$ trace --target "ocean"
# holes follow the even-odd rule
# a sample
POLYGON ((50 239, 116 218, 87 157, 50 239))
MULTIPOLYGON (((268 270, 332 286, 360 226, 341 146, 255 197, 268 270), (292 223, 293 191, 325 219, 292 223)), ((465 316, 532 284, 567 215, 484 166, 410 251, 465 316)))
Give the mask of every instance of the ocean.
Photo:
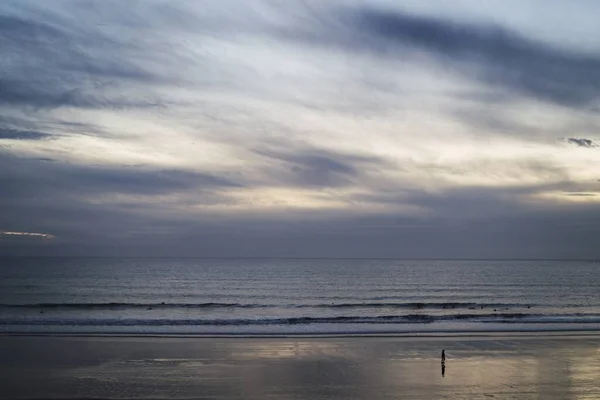
POLYGON ((392 334, 423 334, 457 332, 600 330, 600 261, 425 260, 355 259, 236 259, 174 258, 0 258, 0 332, 23 333, 89 333, 211 335, 392 334))

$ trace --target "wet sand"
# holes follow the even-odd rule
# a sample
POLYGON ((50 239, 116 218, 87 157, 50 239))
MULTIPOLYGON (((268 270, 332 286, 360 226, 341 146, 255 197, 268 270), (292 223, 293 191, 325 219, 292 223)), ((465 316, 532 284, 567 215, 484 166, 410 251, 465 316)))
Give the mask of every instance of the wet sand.
POLYGON ((594 399, 600 398, 600 335, 502 336, 482 337, 442 337, 238 338, 110 337, 0 336, 0 398, 5 399, 594 399), (442 376, 441 350, 446 349, 446 368, 442 376))

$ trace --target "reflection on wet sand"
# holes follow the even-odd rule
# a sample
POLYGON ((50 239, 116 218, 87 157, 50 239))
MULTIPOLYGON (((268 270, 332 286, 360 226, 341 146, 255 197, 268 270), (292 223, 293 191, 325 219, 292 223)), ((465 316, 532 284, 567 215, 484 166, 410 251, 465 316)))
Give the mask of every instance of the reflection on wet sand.
POLYGON ((567 337, 403 338, 304 338, 237 339, 215 338, 19 337, 3 337, 0 346, 0 392, 9 398, 157 398, 322 399, 362 399, 385 398, 420 399, 441 398, 464 399, 492 398, 549 399, 590 399, 600 397, 600 388, 595 381, 600 374, 600 336, 567 337), (447 359, 441 362, 440 375, 440 349, 446 349, 447 359))

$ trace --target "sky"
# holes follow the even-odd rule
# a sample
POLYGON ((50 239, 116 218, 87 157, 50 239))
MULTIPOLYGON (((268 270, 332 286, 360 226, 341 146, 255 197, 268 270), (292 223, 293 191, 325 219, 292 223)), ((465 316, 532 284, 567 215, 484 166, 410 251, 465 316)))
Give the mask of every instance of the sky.
POLYGON ((339 0, 71 1, 3 0, 0 9, 0 255, 71 256, 330 257, 469 258, 600 258, 600 43, 600 2, 549 0, 401 0, 339 0))

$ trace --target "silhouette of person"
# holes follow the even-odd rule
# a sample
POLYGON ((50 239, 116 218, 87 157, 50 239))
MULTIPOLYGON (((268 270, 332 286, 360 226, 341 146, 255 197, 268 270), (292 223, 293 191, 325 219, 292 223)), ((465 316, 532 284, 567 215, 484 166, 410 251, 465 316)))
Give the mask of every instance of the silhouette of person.
POLYGON ((445 353, 445 349, 443 349, 441 355, 441 362, 444 363, 445 363, 446 359, 445 353))

